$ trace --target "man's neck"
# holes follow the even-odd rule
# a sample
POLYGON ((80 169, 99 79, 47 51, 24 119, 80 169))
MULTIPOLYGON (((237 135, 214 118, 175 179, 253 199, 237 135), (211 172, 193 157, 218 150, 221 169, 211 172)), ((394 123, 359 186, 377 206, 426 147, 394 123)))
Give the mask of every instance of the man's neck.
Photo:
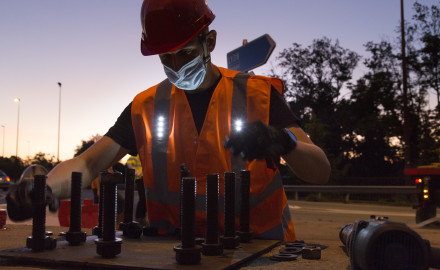
POLYGON ((215 66, 210 62, 209 61, 206 71, 205 77, 203 83, 197 88, 198 89, 185 91, 185 92, 189 94, 194 93, 199 93, 207 90, 210 89, 216 85, 221 77, 221 74, 217 67, 215 66))

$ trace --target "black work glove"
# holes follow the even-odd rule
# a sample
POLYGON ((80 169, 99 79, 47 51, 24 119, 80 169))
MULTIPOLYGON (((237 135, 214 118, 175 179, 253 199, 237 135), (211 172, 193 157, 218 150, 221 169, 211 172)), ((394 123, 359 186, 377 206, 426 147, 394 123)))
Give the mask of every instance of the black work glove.
MULTIPOLYGON (((33 181, 27 180, 23 180, 16 186, 11 188, 6 198, 7 206, 7 210, 9 218, 13 221, 21 221, 32 218, 33 212, 32 196, 33 190, 33 181)), ((46 205, 48 205, 51 212, 56 212, 59 206, 59 201, 56 197, 52 192, 51 188, 47 185, 46 194, 46 205)))
POLYGON ((277 129, 271 126, 266 125, 260 121, 245 124, 240 131, 232 131, 229 139, 228 137, 224 143, 224 148, 231 148, 232 155, 236 155, 240 154, 243 159, 250 161, 254 159, 271 159, 275 164, 279 164, 280 156, 288 153, 296 146, 296 142, 292 140, 285 130, 281 129, 277 129))

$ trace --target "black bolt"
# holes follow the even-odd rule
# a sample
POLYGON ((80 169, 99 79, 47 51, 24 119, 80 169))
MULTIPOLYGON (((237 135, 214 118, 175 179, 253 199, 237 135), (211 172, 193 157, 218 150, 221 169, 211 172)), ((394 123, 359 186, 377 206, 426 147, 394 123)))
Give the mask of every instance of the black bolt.
POLYGON ((81 231, 81 217, 82 213, 81 202, 82 177, 82 173, 78 172, 72 172, 71 179, 71 193, 70 216, 70 224, 69 231, 65 235, 66 241, 68 241, 70 245, 76 246, 86 241, 86 236, 87 236, 86 232, 81 231))
POLYGON ((34 184, 31 196, 33 211, 33 219, 32 236, 28 237, 26 242, 26 246, 34 251, 42 251, 48 249, 52 249, 56 248, 56 239, 46 236, 45 226, 46 218, 46 177, 45 175, 34 175, 34 184))
POLYGON ((145 188, 144 184, 143 179, 136 179, 135 182, 138 192, 139 202, 138 200, 138 205, 136 209, 136 212, 135 217, 138 219, 145 218, 146 216, 146 203, 145 188))
POLYGON ((102 235, 103 237, 95 240, 96 246, 97 244, 96 253, 100 255, 105 258, 112 258, 121 253, 121 248, 122 240, 115 237, 116 233, 116 226, 117 192, 117 187, 116 185, 123 182, 123 177, 121 173, 117 173, 101 172, 101 180, 104 185, 104 192, 100 194, 103 195, 104 199, 103 220, 103 230, 102 235))
POLYGON ((223 253, 223 247, 219 241, 218 226, 218 204, 219 182, 219 174, 209 174, 208 173, 206 183, 206 239, 204 243, 202 243, 202 251, 203 255, 212 256, 219 255, 223 253))
MULTIPOLYGON (((180 173, 181 171, 180 180, 180 188, 182 191, 182 179, 185 177, 190 177, 190 172, 186 167, 184 163, 180 165, 180 173)), ((180 222, 180 224, 179 228, 176 228, 175 232, 175 236, 179 239, 181 239, 181 229, 182 225, 180 222)), ((182 209, 182 196, 180 196, 180 209, 182 209)), ((180 221, 181 222, 181 219, 180 221)))
POLYGON ((250 222, 250 170, 241 170, 240 175, 240 191, 241 195, 240 212, 240 223, 239 230, 236 234, 240 236, 240 241, 244 243, 250 242, 253 236, 253 234, 250 230, 249 226, 250 222))
POLYGON ((104 199, 103 193, 104 195, 104 186, 101 177, 101 173, 100 176, 99 182, 100 188, 99 203, 98 210, 98 226, 95 226, 92 230, 92 234, 98 236, 98 238, 102 238, 103 216, 104 202, 103 197, 104 199))
POLYGON ((129 238, 139 238, 142 233, 142 226, 137 222, 133 220, 133 211, 134 193, 134 189, 135 169, 127 169, 125 176, 125 200, 124 217, 123 222, 120 222, 119 229, 123 231, 123 235, 129 238))
POLYGON ((234 249, 239 246, 240 238, 236 235, 235 226, 235 172, 225 172, 224 175, 224 220, 224 234, 221 238, 222 244, 225 249, 234 249))
POLYGON ((180 211, 181 229, 181 245, 174 246, 174 250, 176 253, 176 261, 180 264, 191 265, 199 263, 201 258, 200 252, 201 248, 195 246, 195 211, 196 189, 196 185, 195 178, 187 177, 183 177, 181 185, 181 207, 180 211))

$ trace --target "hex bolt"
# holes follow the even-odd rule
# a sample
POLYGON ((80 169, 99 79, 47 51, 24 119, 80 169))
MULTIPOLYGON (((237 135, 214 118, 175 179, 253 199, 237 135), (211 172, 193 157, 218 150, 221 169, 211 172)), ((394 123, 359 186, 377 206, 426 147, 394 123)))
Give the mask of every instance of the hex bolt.
POLYGON ((123 177, 121 173, 117 173, 101 172, 101 180, 104 185, 104 192, 100 194, 103 195, 104 199, 103 220, 103 227, 102 238, 95 239, 96 249, 97 254, 98 254, 105 258, 112 258, 121 253, 121 249, 122 239, 115 237, 116 233, 116 225, 117 187, 116 185, 123 182, 123 177))
POLYGON ((240 175, 240 189, 241 197, 240 210, 240 214, 239 218, 240 222, 239 230, 237 233, 238 236, 240 236, 240 240, 242 243, 246 243, 250 242, 253 237, 253 233, 250 230, 250 170, 241 170, 240 175))
POLYGON ((87 236, 86 232, 81 231, 81 221, 82 213, 81 200, 82 178, 82 173, 78 172, 72 172, 71 179, 71 193, 70 216, 70 224, 69 231, 67 231, 65 235, 66 241, 68 241, 70 245, 75 246, 79 245, 86 241, 87 236))
POLYGON ((221 238, 222 243, 224 249, 233 249, 237 248, 240 242, 240 237, 236 235, 235 224, 235 172, 225 172, 224 175, 224 234, 221 238))
POLYGON ((101 180, 101 173, 100 175, 100 179, 99 183, 100 187, 99 204, 98 209, 98 225, 93 228, 92 230, 92 234, 98 236, 98 238, 102 238, 103 216, 104 202, 103 197, 104 199, 103 193, 104 195, 104 186, 102 181, 101 180))
POLYGON ((129 238, 139 238, 142 233, 142 226, 137 222, 133 220, 133 211, 134 193, 134 189, 135 169, 127 169, 125 176, 125 200, 124 217, 123 222, 120 222, 119 229, 123 231, 123 235, 129 238))
MULTIPOLYGON (((180 187, 182 191, 182 179, 185 177, 190 177, 190 172, 186 167, 184 163, 180 165, 180 173, 181 171, 180 179, 180 187)), ((180 232, 182 225, 181 223, 180 224, 179 228, 176 228, 176 238, 177 236, 180 240, 181 234, 181 230, 180 232)), ((182 209, 182 196, 180 196, 180 209, 182 209)), ((180 223, 181 221, 180 219, 180 223)))
POLYGON ((219 182, 219 174, 208 174, 206 182, 206 234, 205 241, 202 245, 202 254, 206 256, 212 256, 219 255, 223 253, 223 247, 219 240, 218 225, 218 204, 219 182))
POLYGON ((56 249, 57 240, 46 235, 45 227, 46 219, 46 178, 48 178, 44 175, 34 175, 34 186, 31 194, 32 206, 33 207, 32 236, 28 237, 26 243, 26 247, 35 251, 40 251, 52 249, 56 249))
POLYGON ((201 248, 195 246, 195 211, 196 189, 196 183, 195 178, 187 177, 182 178, 181 193, 181 200, 182 206, 180 210, 181 228, 181 245, 175 246, 173 248, 176 253, 176 261, 180 264, 188 265, 192 265, 200 263, 201 257, 201 253, 200 255, 201 248))

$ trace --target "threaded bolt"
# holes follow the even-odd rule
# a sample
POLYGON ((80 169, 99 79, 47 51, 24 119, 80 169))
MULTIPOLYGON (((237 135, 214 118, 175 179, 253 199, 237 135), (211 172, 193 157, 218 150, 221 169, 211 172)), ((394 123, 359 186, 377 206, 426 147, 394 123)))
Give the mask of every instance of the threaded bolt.
POLYGON ((47 249, 52 249, 56 248, 56 239, 46 236, 45 226, 46 218, 46 189, 47 191, 46 182, 46 175, 34 175, 33 189, 31 195, 32 204, 33 210, 33 219, 32 236, 28 237, 26 242, 26 246, 34 251, 41 251, 47 249))
POLYGON ((47 177, 44 175, 36 175, 34 178, 34 185, 32 194, 33 214, 33 222, 32 235, 33 239, 43 239, 45 236, 45 232, 46 212, 45 208, 46 204, 46 181, 47 177))
POLYGON ((196 195, 195 191, 196 189, 195 182, 195 178, 185 177, 182 180, 182 191, 181 189, 182 206, 180 210, 181 215, 180 216, 181 221, 182 243, 182 248, 190 248, 194 247, 195 243, 195 201, 196 195))
POLYGON ((237 247, 239 243, 239 237, 235 235, 235 176, 235 172, 225 172, 224 175, 224 219, 224 234, 221 239, 223 244, 224 249, 233 249, 237 247))
POLYGON ((208 174, 206 182, 206 234, 205 241, 202 245, 202 254, 209 256, 219 255, 223 253, 223 248, 219 241, 218 226, 218 203, 219 181, 219 174, 208 174))
POLYGON ((82 216, 81 200, 82 178, 82 173, 78 172, 72 172, 71 179, 71 196, 70 219, 70 224, 69 231, 65 235, 66 239, 70 245, 78 245, 86 241, 86 236, 87 236, 86 232, 81 232, 81 222, 82 216))
POLYGON ((104 192, 100 194, 103 195, 104 199, 103 220, 103 230, 102 235, 103 237, 95 240, 96 246, 96 252, 100 255, 105 258, 113 258, 121 252, 121 248, 122 240, 115 237, 116 224, 117 194, 117 184, 123 183, 123 177, 121 173, 117 173, 101 172, 101 180, 104 186, 104 192))
POLYGON ((174 246, 174 250, 176 253, 176 260, 179 264, 183 264, 190 265, 199 263, 201 258, 200 252, 201 248, 199 247, 195 247, 195 211, 196 189, 196 183, 195 178, 187 177, 183 177, 181 183, 181 207, 180 211, 181 229, 181 245, 178 246, 174 246))
POLYGON ((103 194, 104 198, 103 221, 103 241, 110 241, 115 239, 116 219, 117 210, 116 212, 117 199, 117 188, 115 183, 104 183, 104 192, 103 194))
POLYGON ((249 242, 252 238, 253 234, 250 230, 250 200, 250 170, 241 170, 240 175, 240 191, 241 195, 240 212, 240 222, 239 231, 236 233, 240 236, 241 242, 249 242))
POLYGON ((81 230, 81 216, 82 212, 81 205, 81 199, 82 177, 82 173, 78 172, 72 172, 71 187, 71 199, 70 220, 70 224, 69 231, 76 232, 82 231, 81 230))

